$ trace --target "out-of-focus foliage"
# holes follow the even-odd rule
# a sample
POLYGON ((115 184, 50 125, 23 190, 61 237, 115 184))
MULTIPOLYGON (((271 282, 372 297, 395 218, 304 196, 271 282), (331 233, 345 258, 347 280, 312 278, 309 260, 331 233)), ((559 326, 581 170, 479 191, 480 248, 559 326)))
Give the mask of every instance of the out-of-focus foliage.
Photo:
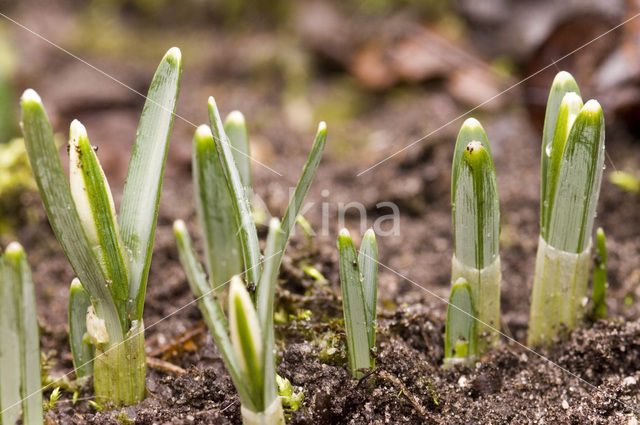
POLYGON ((640 194, 640 179, 634 175, 634 174, 622 171, 613 171, 609 176, 609 181, 622 189, 629 192, 640 194))
POLYGON ((15 118, 15 112, 17 101, 14 94, 12 79, 16 66, 16 58, 9 37, 3 27, 0 27, 0 143, 3 143, 18 135, 18 129, 17 122, 15 118))
POLYGON ((4 233, 13 227, 13 221, 17 215, 16 209, 20 206, 19 197, 26 191, 36 191, 36 186, 32 176, 23 138, 16 138, 7 143, 0 143, 0 233, 4 233))
POLYGON ((401 9, 411 9, 423 16, 430 17, 439 16, 449 11, 453 5, 451 0, 353 0, 346 3, 353 3, 361 12, 376 14, 382 14, 401 9))

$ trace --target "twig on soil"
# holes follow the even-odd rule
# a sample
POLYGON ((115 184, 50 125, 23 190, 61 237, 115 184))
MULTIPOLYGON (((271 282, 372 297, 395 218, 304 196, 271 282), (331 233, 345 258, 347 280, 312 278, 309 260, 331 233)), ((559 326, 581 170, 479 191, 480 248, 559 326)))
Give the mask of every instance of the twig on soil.
POLYGON ((407 388, 398 377, 386 371, 383 370, 378 372, 378 375, 383 379, 400 388, 401 392, 413 406, 418 412, 421 416, 426 416, 426 411, 419 401, 416 396, 409 392, 407 388))
POLYGON ((205 327, 204 322, 201 321, 196 328, 192 329, 177 337, 171 340, 167 343, 154 349, 147 353, 148 357, 161 357, 164 359, 166 354, 169 352, 179 352, 183 351, 183 348, 186 343, 202 335, 205 331, 205 327))
POLYGON ((182 375, 186 373, 186 370, 170 362, 160 359, 153 357, 148 356, 146 359, 146 363, 148 367, 158 370, 178 375, 182 375))
POLYGON ((238 400, 234 400, 225 407, 221 409, 215 409, 201 410, 197 412, 194 412, 192 415, 196 417, 216 412, 220 413, 224 412, 234 405, 238 402, 238 400))

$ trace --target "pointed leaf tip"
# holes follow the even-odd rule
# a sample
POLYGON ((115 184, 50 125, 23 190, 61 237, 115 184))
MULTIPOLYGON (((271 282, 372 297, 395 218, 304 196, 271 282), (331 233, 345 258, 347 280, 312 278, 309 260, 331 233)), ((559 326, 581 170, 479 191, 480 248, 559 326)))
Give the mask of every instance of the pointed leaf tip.
POLYGON ((22 246, 20 243, 13 241, 7 247, 5 251, 5 254, 11 256, 19 255, 23 254, 24 251, 22 246))
POLYGON ((172 60, 177 62, 181 60, 181 52, 179 48, 177 47, 173 47, 169 49, 165 55, 165 58, 170 61, 172 61, 172 60))
POLYGON ((196 136, 199 141, 205 139, 213 138, 212 132, 210 126, 204 124, 197 127, 196 132, 196 136))
POLYGON ((85 290, 84 289, 79 279, 77 277, 73 279, 70 286, 70 291, 83 290, 85 290))
POLYGON ((173 226, 174 233, 179 234, 177 233, 182 233, 186 232, 186 226, 183 220, 179 219, 174 221, 173 226))
POLYGON ((81 137, 87 137, 87 133, 86 129, 82 123, 79 120, 75 119, 71 122, 70 129, 70 140, 75 143, 77 143, 77 140, 81 137))
POLYGON ((365 238, 371 238, 375 239, 375 233, 373 229, 374 228, 370 228, 365 232, 364 237, 365 238))
POLYGON ((575 83, 575 80, 571 73, 568 72, 563 70, 557 73, 553 81, 552 85, 555 85, 571 83, 575 83))
POLYGON ((23 94, 21 99, 23 104, 29 102, 42 103, 40 97, 35 90, 29 88, 25 90, 23 94))
POLYGON ((602 110, 601 106, 597 100, 593 99, 592 99, 588 101, 584 104, 584 105, 581 112, 583 112, 594 116, 602 114, 602 110))
POLYGON ((326 122, 322 121, 321 121, 318 126, 318 133, 325 132, 327 131, 327 127, 326 122))
POLYGON ((463 123, 462 128, 468 129, 469 130, 473 130, 478 128, 482 129, 482 126, 480 122, 476 119, 472 117, 466 119, 463 123))
POLYGON ((350 238, 350 232, 345 228, 344 228, 339 231, 339 237, 343 238, 344 237, 350 238))
POLYGON ((241 126, 244 126, 246 122, 244 116, 241 111, 235 110, 228 114, 225 121, 228 123, 241 126))

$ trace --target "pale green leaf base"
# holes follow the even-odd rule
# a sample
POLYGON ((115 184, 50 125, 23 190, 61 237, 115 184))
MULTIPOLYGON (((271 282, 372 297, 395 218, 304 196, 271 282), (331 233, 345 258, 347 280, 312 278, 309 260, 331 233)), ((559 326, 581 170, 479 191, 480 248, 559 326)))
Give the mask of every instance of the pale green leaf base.
POLYGON ((245 425, 284 425, 285 423, 281 399, 278 396, 269 407, 262 412, 254 412, 244 406, 241 406, 241 412, 243 423, 245 425))
POLYGON ((490 265, 482 269, 478 269, 466 266, 459 261, 454 254, 452 261, 452 286, 461 277, 465 279, 470 285, 474 307, 476 311, 477 323, 477 354, 481 355, 499 343, 500 333, 500 293, 501 271, 500 259, 499 255, 490 265))
POLYGON ((477 359, 476 356, 469 356, 465 357, 451 357, 443 359, 443 369, 450 369, 457 365, 464 365, 470 367, 475 364, 477 359))
POLYGON ((532 346, 550 344, 554 337, 565 331, 572 329, 580 322, 584 314, 584 310, 589 274, 591 241, 583 252, 578 254, 559 250, 546 243, 544 239, 540 236, 537 254, 534 279, 527 345, 532 346))
POLYGON ((127 333, 126 341, 114 345, 106 351, 96 349, 96 357, 94 363, 94 388, 97 401, 101 404, 107 406, 134 405, 138 403, 144 398, 146 390, 145 380, 146 374, 146 362, 144 340, 144 328, 142 320, 127 333))

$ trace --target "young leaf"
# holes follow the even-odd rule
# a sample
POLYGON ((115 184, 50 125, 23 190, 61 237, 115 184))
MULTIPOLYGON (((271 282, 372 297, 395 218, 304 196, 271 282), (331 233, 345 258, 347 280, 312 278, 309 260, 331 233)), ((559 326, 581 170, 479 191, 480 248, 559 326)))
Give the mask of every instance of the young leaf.
POLYGON ((224 124, 224 129, 229 139, 233 152, 234 159, 243 185, 247 192, 247 196, 250 201, 251 193, 251 169, 250 165, 251 161, 248 134, 246 123, 243 114, 239 111, 233 111, 227 115, 224 124))
MULTIPOLYGON (((11 391, 11 395, 15 396, 14 391, 19 391, 18 398, 14 402, 18 412, 22 404, 22 423, 29 425, 38 425, 43 423, 40 363, 39 331, 37 317, 34 288, 30 270, 23 248, 17 243, 13 242, 7 248, 3 257, 4 267, 2 282, 2 313, 0 313, 2 340, 5 342, 0 350, 0 374, 2 385, 0 391, 0 404, 15 413, 12 403, 5 403, 4 392, 11 391), (4 380, 8 373, 12 380, 4 380), (7 303, 14 303, 10 307, 7 303), (13 313, 13 317, 8 316, 13 313)), ((3 423, 14 423, 6 419, 3 412, 3 423)))
POLYGON ((452 167, 451 191, 452 203, 455 209, 455 202, 454 198, 459 172, 460 163, 463 153, 470 142, 475 141, 479 141, 487 152, 488 152, 490 157, 492 157, 489 143, 485 132, 480 122, 474 118, 467 118, 463 124, 458 134, 455 146, 452 167))
POLYGON ((598 101, 590 100, 583 106, 572 127, 566 142, 562 157, 558 174, 554 199, 549 221, 549 230, 547 242, 555 248, 572 253, 581 253, 587 248, 590 241, 597 201, 599 194, 604 163, 604 117, 598 101))
POLYGON ((78 378, 93 374, 93 359, 95 355, 95 348, 90 342, 87 333, 87 327, 86 323, 87 317, 87 311, 91 303, 89 296, 82 286, 79 280, 76 277, 71 284, 69 296, 69 314, 70 344, 73 357, 73 362, 75 371, 78 378))
POLYGON ((174 47, 167 52, 159 65, 151 83, 139 123, 123 192, 120 214, 120 223, 123 241, 129 253, 129 288, 128 295, 131 301, 128 306, 128 312, 132 320, 141 320, 155 231, 163 173, 179 88, 182 63, 180 50, 174 47))
MULTIPOLYGON (((21 404, 20 381, 21 377, 20 358, 20 348, 18 343, 9 344, 5 343, 0 346, 0 404, 2 411, 0 418, 2 423, 12 424, 16 423, 20 415, 21 404)), ((19 341, 19 326, 16 318, 18 311, 18 296, 16 288, 19 284, 20 275, 8 262, 5 255, 0 260, 0 341, 19 341)))
POLYGON ((540 232, 544 239, 548 240, 548 226, 550 213, 553 208, 553 203, 562 156, 567 138, 575 120, 583 105, 582 99, 574 92, 568 92, 562 100, 558 114, 555 133, 552 143, 547 146, 547 163, 546 192, 543 196, 541 211, 541 223, 540 232))
POLYGON ((609 174, 609 181, 625 191, 631 192, 636 194, 640 194, 640 179, 633 174, 623 171, 614 171, 609 174))
POLYGON ((367 369, 371 366, 366 312, 365 308, 363 286, 357 260, 356 251, 349 233, 347 229, 342 229, 339 234, 337 243, 339 252, 339 267, 344 316, 348 355, 351 374, 356 378, 363 376, 361 369, 367 369))
MULTIPOLYGON (((210 287, 198 261, 190 238, 184 222, 178 219, 173 226, 181 264, 187 276, 187 280, 191 289, 198 301, 198 305, 211 332, 225 364, 243 404, 247 404, 256 410, 246 385, 241 376, 240 369, 228 333, 229 329, 227 321, 216 298, 215 289, 210 287)), ((225 286, 225 282, 220 286, 225 286)))
POLYGON ((312 149, 306 162, 299 180, 289 203, 281 224, 283 235, 280 239, 280 243, 279 248, 276 252, 275 262, 278 269, 280 265, 289 240, 290 235, 299 217, 298 214, 310 187, 320 162, 326 141, 326 124, 322 121, 319 125, 312 149))
POLYGON ((257 412, 263 411, 266 407, 264 397, 264 358, 262 334, 257 315, 250 296, 239 276, 234 276, 231 281, 229 293, 229 320, 231 341, 239 364, 243 380, 248 387, 257 412))
POLYGON ((367 322, 367 326, 369 345, 370 350, 375 348, 376 316, 377 291, 378 275, 378 247, 373 229, 368 229, 363 238, 358 256, 358 266, 363 279, 362 283, 367 322))
POLYGON ((282 221, 282 226, 284 234, 281 243, 281 255, 284 255, 284 251, 287 245, 292 230, 295 225, 300 209, 305 199, 319 165, 326 142, 327 132, 327 128, 326 123, 320 122, 311 151, 305 164, 300 178, 297 184, 282 221))
POLYGON ((123 246, 115 215, 115 208, 109 186, 94 150, 90 144, 85 128, 78 120, 74 120, 71 125, 69 145, 70 185, 72 196, 89 242, 101 267, 110 291, 120 314, 122 322, 128 330, 128 320, 126 316, 126 302, 128 295, 128 281, 127 268, 123 246))
POLYGON ((464 278, 459 278, 452 289, 447 310, 447 315, 445 337, 445 363, 450 359, 464 359, 472 361, 476 353, 476 322, 470 286, 464 278))
POLYGON ((242 273, 243 269, 243 260, 238 229, 232 196, 229 190, 216 146, 209 126, 202 125, 196 130, 193 141, 193 173, 197 213, 203 231, 206 265, 209 272, 211 285, 218 292, 224 291, 225 285, 234 275, 242 273))
POLYGON ((592 296, 594 307, 594 316, 597 318, 606 318, 607 314, 606 297, 607 275, 607 252, 605 234, 602 228, 598 228, 596 234, 596 258, 593 273, 593 292, 592 296))
POLYGON ((51 127, 40 98, 35 91, 29 89, 24 92, 21 100, 23 129, 27 151, 31 165, 49 221, 54 232, 74 270, 94 301, 97 314, 107 322, 110 343, 121 341, 125 334, 115 305, 90 245, 79 217, 59 157, 51 127))
POLYGON ((546 108, 542 139, 541 161, 541 228, 546 227, 546 223, 542 223, 542 220, 548 218, 544 210, 545 206, 544 202, 547 191, 547 185, 548 167, 550 147, 553 141, 555 135, 558 115, 562 101, 567 93, 573 92, 580 96, 580 91, 578 85, 572 75, 565 71, 561 71, 555 77, 550 90, 546 108))
POLYGON ((466 147, 461 157, 457 181, 454 188, 453 209, 454 245, 456 258, 466 266, 482 269, 493 263, 498 256, 499 242, 499 205, 494 167, 490 154, 479 141, 472 141, 466 147))
POLYGON ((233 200, 237 221, 240 226, 240 236, 247 282, 258 285, 261 270, 260 263, 260 249, 255 225, 246 192, 239 174, 228 138, 225 132, 214 98, 210 97, 208 101, 208 109, 211 128, 223 169, 226 175, 226 181, 233 200))
POLYGON ((264 395, 265 405, 269 405, 277 396, 275 377, 276 377, 274 350, 274 296, 280 265, 280 256, 278 250, 281 244, 282 232, 279 220, 274 218, 270 221, 264 257, 264 267, 257 290, 256 301, 257 299, 257 312, 260 325, 264 338, 264 385, 265 393, 264 395))

